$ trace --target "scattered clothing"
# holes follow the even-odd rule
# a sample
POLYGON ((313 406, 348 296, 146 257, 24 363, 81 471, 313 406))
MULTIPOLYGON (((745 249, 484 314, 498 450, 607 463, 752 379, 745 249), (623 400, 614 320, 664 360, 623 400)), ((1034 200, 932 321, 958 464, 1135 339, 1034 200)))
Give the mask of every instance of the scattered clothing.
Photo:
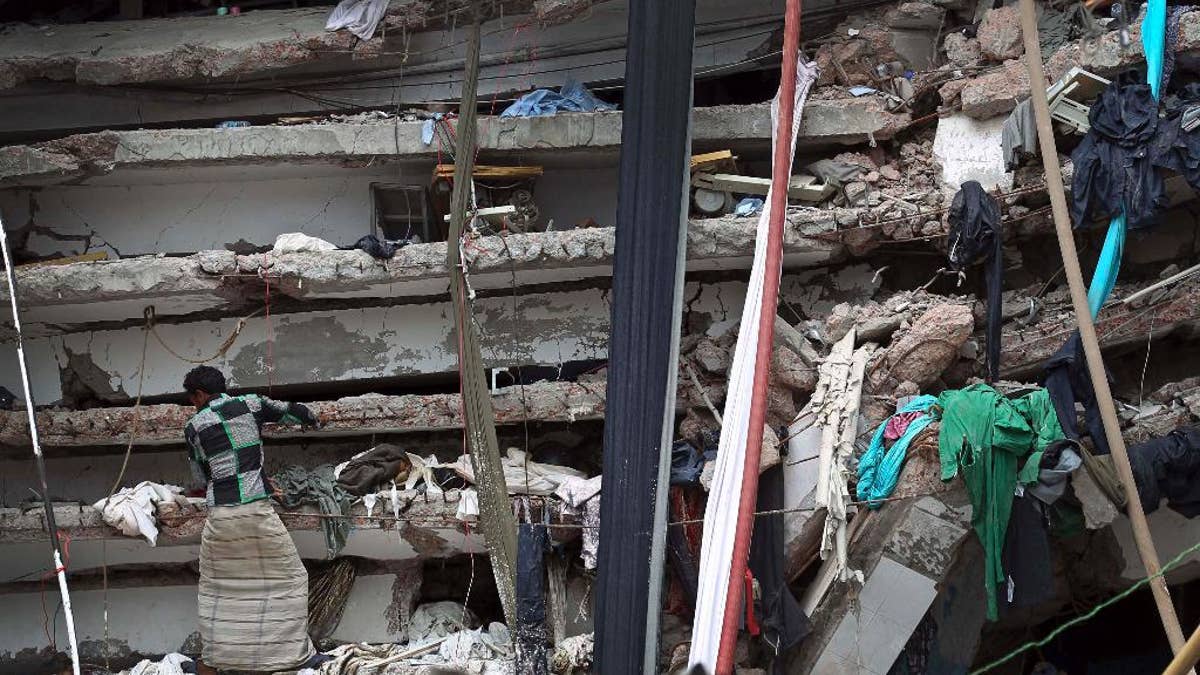
POLYGON ((868 448, 859 461, 856 494, 859 501, 870 501, 869 507, 876 510, 884 504, 880 500, 887 498, 894 491, 911 442, 926 428, 933 418, 927 413, 937 401, 936 397, 926 395, 917 397, 902 406, 899 411, 876 429, 868 448), (890 448, 884 447, 888 429, 900 430, 895 442, 890 448), (902 428, 893 422, 898 419, 904 420, 902 428))
POLYGON ((186 423, 184 434, 194 476, 200 482, 207 483, 207 502, 210 507, 243 504, 268 498, 269 492, 263 469, 263 453, 260 430, 265 423, 288 423, 315 426, 319 421, 308 408, 300 404, 283 402, 252 394, 237 396, 221 394, 214 397, 186 423))
MULTIPOLYGON (((536 462, 528 458, 526 452, 513 448, 509 448, 502 460, 502 467, 509 494, 523 494, 547 496, 554 493, 563 481, 570 477, 586 478, 586 474, 573 468, 536 462)), ((451 466, 464 479, 474 485, 473 468, 469 456, 464 454, 451 466)))
POLYGON ((899 440, 912 422, 923 417, 924 413, 921 411, 912 411, 908 412, 900 412, 890 417, 884 425, 884 429, 883 440, 890 443, 899 440))
POLYGON ((1000 606, 1006 608, 1021 608, 1035 606, 1052 599, 1054 595, 1054 569, 1049 538, 1048 521, 1043 505, 1029 494, 1014 497, 1002 555, 1003 567, 1006 573, 1005 583, 1000 590, 1000 606))
POLYGON ((1018 481, 1017 461, 1031 451, 1043 450, 1063 435, 1060 430, 1055 434, 1057 420, 1047 392, 1040 390, 1011 401, 986 384, 976 384, 963 389, 944 391, 937 401, 941 411, 941 426, 938 439, 942 480, 949 480, 961 472, 971 501, 973 526, 983 546, 985 557, 985 585, 988 601, 987 616, 991 621, 997 618, 997 587, 1006 580, 1002 555, 1014 494, 1018 481))
POLYGON ((431 144, 433 140, 436 126, 446 115, 440 112, 434 112, 429 118, 425 120, 422 126, 421 137, 422 143, 427 146, 431 144))
POLYGON ((594 643, 594 633, 587 633, 563 639, 556 647, 551 657, 550 667, 552 673, 569 675, 575 673, 590 673, 593 665, 594 643))
POLYGON ((459 491, 459 499, 456 511, 456 519, 468 523, 473 523, 477 521, 480 514, 478 491, 474 488, 465 488, 459 491))
POLYGON ((276 475, 275 480, 282 493, 281 502, 285 508, 291 509, 306 505, 316 505, 325 517, 321 518, 328 556, 332 560, 345 545, 351 527, 349 495, 335 481, 332 465, 324 464, 310 471, 300 466, 292 465, 276 475))
POLYGON ((1001 138, 1002 150, 1007 172, 1018 168, 1025 157, 1033 157, 1039 154, 1038 138, 1033 109, 1030 99, 1026 99, 1017 104, 1003 125, 1001 138))
POLYGON ((1158 509, 1161 501, 1165 498, 1172 509, 1189 519, 1200 515, 1200 427, 1185 427, 1171 432, 1165 436, 1131 446, 1128 450, 1129 458, 1135 481, 1144 512, 1150 514, 1158 509))
POLYGON ((1019 481, 1025 485, 1025 491, 1047 505, 1051 505, 1064 495, 1070 474, 1080 467, 1083 461, 1076 449, 1079 442, 1064 438, 1050 444, 1045 451, 1035 452, 1031 454, 1020 474, 1019 481))
POLYGON ((338 486, 350 495, 361 496, 376 493, 391 481, 404 482, 407 478, 412 465, 406 452, 398 446, 387 443, 382 443, 369 450, 354 457, 344 465, 339 465, 334 472, 338 486))
POLYGON ((414 609, 407 628, 408 645, 417 645, 431 642, 440 638, 447 637, 459 631, 478 624, 478 618, 461 604, 449 600, 422 604, 414 609))
POLYGON ((987 310, 986 333, 987 337, 986 366, 989 381, 998 380, 1001 354, 1000 343, 1002 316, 1003 260, 1000 209, 998 203, 977 181, 967 181, 962 184, 951 205, 948 218, 950 226, 948 238, 950 268, 962 274, 977 261, 984 261, 987 296, 987 310))
POLYGON ((199 587, 198 594, 202 659, 205 664, 222 670, 279 671, 295 670, 316 652, 308 634, 308 576, 290 535, 268 501, 256 501, 234 506, 217 506, 210 509, 201 538, 199 587))
POLYGON ((559 485, 553 494, 563 501, 563 515, 571 515, 580 518, 582 526, 582 549, 581 556, 585 569, 591 570, 596 569, 599 538, 600 512, 600 494, 602 483, 602 476, 596 476, 592 478, 566 477, 559 485))
POLYGON ((1183 176, 1192 187, 1200 187, 1200 130, 1193 126, 1195 117, 1200 109, 1200 83, 1192 83, 1185 85, 1179 93, 1172 97, 1166 106, 1167 116, 1159 122, 1161 130, 1155 142, 1155 166, 1171 170, 1183 176))
POLYGON ((362 40, 368 40, 372 38, 376 29, 386 12, 390 0, 341 0, 331 13, 324 28, 328 31, 335 31, 344 28, 362 40))
MULTIPOLYGON (((788 586, 786 564, 784 516, 781 512, 755 518, 751 541, 748 566, 758 583, 761 599, 756 611, 763 639, 771 653, 771 674, 780 675, 786 673, 786 654, 799 644, 812 630, 811 622, 788 586)), ((782 465, 776 465, 761 474, 756 508, 759 512, 784 510, 784 473, 782 465)), ((677 531, 684 528, 670 528, 677 531)))
POLYGON ((545 621, 546 613, 544 555, 549 543, 546 528, 539 524, 522 523, 518 524, 517 543, 516 597, 517 602, 516 651, 518 672, 534 675, 547 675, 547 641, 545 621))
POLYGON ((1086 428, 1098 455, 1108 455, 1110 451, 1108 446, 1098 405, 1088 372, 1079 332, 1077 330, 1043 366, 1045 388, 1052 400, 1061 429, 1068 439, 1080 440, 1076 410, 1076 403, 1084 406, 1086 428))
POLYGON ((273 253, 280 254, 311 252, 319 253, 337 250, 336 246, 324 240, 301 233, 287 233, 278 236, 273 247, 273 253))
POLYGON ((594 112, 615 110, 616 106, 598 99, 582 84, 569 78, 556 93, 547 89, 538 89, 523 96, 503 111, 500 117, 518 117, 551 116, 561 112, 594 112))
MULTIPOLYGON (((694 549, 686 526, 667 527, 667 551, 668 563, 677 581, 684 606, 681 614, 688 614, 695 610, 699 581, 698 550, 694 549)), ((692 519, 695 514, 688 511, 687 504, 687 488, 676 485, 672 485, 669 491, 669 512, 672 521, 682 522, 692 519)))
POLYGON ((1125 215, 1130 228, 1143 228, 1154 224, 1157 214, 1167 203, 1164 181, 1153 165, 1151 143, 1158 129, 1158 104, 1150 85, 1140 80, 1136 71, 1128 71, 1118 76, 1100 95, 1089 111, 1090 131, 1072 153, 1073 173, 1071 216, 1076 228, 1084 228, 1092 214, 1111 219, 1125 215))
POLYGON ((764 202, 761 198, 753 197, 744 197, 736 205, 734 211, 735 215, 739 217, 749 217, 761 213, 764 206, 764 202))
POLYGON ((351 246, 342 250, 362 250, 374 258, 384 260, 391 259, 397 251, 412 243, 407 239, 393 240, 379 239, 374 233, 362 237, 351 246))
POLYGON ((857 180, 864 170, 861 166, 830 159, 822 159, 808 165, 806 169, 814 175, 820 178, 827 184, 837 187, 842 187, 848 183, 857 180))
POLYGON ((670 477, 670 485, 674 486, 689 485, 699 485, 700 477, 707 460, 715 459, 715 453, 703 452, 686 440, 680 440, 673 443, 670 477))
POLYGON ((142 660, 131 669, 123 672, 119 675, 182 675, 195 672, 193 660, 179 653, 171 653, 164 656, 160 661, 142 660))
POLYGON ((1166 91, 1174 71, 1176 58, 1176 50, 1178 42, 1180 20, 1184 14, 1195 11, 1196 7, 1191 5, 1171 7, 1167 16, 1165 32, 1165 46, 1163 50, 1163 59, 1160 91, 1166 91))
POLYGON ((144 481, 132 488, 123 488, 111 497, 96 502, 93 507, 100 512, 105 523, 117 529, 126 536, 143 536, 151 546, 156 546, 158 531, 156 519, 157 505, 161 502, 175 502, 185 509, 190 506, 180 487, 144 481))

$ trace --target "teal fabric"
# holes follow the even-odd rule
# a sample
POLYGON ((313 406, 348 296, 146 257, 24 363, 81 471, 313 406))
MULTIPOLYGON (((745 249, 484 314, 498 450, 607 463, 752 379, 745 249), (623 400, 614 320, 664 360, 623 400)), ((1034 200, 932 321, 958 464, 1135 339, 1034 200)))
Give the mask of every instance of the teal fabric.
MULTIPOLYGON (((1115 285, 1121 262, 1126 235, 1126 219, 1123 213, 1111 221, 1100 256, 1088 292, 1089 308, 1093 319, 1097 318, 1098 313, 1115 285)), ((1147 66, 1147 81, 1155 98, 1161 98, 1166 24, 1166 0, 1150 0, 1142 24, 1142 43, 1147 66)))
POLYGON ((1123 213, 1111 221, 1088 291, 1088 303, 1093 321, 1115 286, 1122 258, 1127 229, 1125 215, 1123 213))
POLYGON ((1147 10, 1142 21, 1142 36, 1143 50, 1147 65, 1147 81, 1155 98, 1160 100, 1164 59, 1164 53, 1167 11, 1166 6, 1166 0, 1149 0, 1147 10))
MULTIPOLYGON (((882 502, 874 501, 887 498, 895 490, 908 448, 912 441, 932 420, 932 416, 926 415, 912 421, 901 436, 890 448, 884 448, 884 437, 887 421, 880 425, 876 431, 867 450, 859 461, 856 493, 859 501, 870 501, 869 508, 876 509, 882 507, 882 502)), ((931 406, 938 402, 935 396, 923 395, 915 398, 898 410, 898 413, 919 412, 928 412, 931 406)))

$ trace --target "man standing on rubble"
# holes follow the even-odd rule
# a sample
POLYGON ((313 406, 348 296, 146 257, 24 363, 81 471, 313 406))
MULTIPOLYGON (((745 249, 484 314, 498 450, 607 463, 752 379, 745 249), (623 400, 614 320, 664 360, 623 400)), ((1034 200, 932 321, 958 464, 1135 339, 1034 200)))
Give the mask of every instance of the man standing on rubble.
POLYGON ((208 514, 201 541, 198 601, 202 656, 197 673, 214 675, 218 669, 257 671, 283 671, 311 667, 323 660, 308 636, 308 577, 291 537, 270 503, 271 489, 263 468, 263 450, 259 431, 264 423, 294 423, 319 427, 319 421, 307 407, 255 395, 229 396, 223 374, 211 366, 199 366, 185 375, 184 390, 197 411, 183 431, 195 477, 207 485, 208 514))

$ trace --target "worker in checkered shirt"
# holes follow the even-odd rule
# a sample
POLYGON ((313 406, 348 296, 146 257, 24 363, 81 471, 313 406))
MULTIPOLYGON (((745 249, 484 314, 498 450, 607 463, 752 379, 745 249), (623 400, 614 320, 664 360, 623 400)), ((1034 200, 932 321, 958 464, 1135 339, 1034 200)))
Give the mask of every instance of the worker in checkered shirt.
POLYGON ((320 427, 320 421, 307 407, 251 394, 230 396, 222 372, 207 365, 191 370, 183 380, 187 398, 198 410, 183 429, 190 461, 197 478, 205 483, 208 513, 201 541, 198 599, 202 656, 197 671, 203 675, 225 670, 252 671, 292 671, 317 665, 327 657, 317 652, 308 636, 308 576, 293 541, 269 500, 273 490, 263 468, 262 426, 267 423, 288 423, 320 427))

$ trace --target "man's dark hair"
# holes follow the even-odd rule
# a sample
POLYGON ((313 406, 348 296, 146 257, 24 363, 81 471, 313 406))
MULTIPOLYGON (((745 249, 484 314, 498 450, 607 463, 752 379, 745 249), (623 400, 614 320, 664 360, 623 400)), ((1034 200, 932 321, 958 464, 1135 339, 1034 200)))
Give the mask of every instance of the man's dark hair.
POLYGON ((193 369, 185 376, 183 384, 184 390, 188 393, 199 391, 210 394, 220 394, 226 392, 226 380, 221 371, 213 367, 202 365, 193 369))

